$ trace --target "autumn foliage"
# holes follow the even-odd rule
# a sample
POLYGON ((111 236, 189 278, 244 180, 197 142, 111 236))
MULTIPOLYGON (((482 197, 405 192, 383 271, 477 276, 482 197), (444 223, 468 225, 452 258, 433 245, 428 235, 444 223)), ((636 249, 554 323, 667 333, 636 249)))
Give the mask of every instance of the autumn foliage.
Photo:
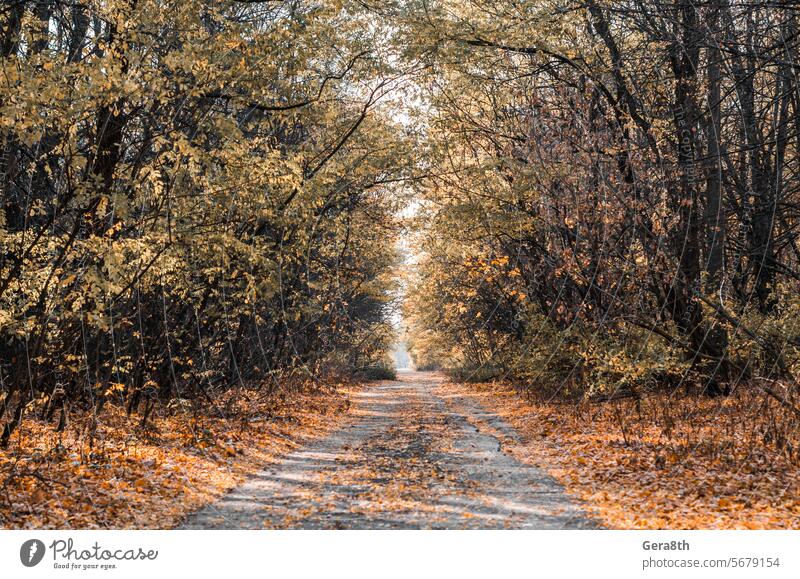
POLYGON ((512 424, 522 436, 522 441, 502 440, 516 459, 548 469, 603 527, 617 529, 796 529, 800 523, 800 467, 785 435, 786 409, 757 390, 742 389, 729 397, 703 398, 682 394, 674 397, 662 392, 643 400, 626 399, 601 403, 591 401, 558 403, 529 391, 496 384, 444 385, 446 394, 477 400, 512 424))
POLYGON ((408 25, 435 39, 430 49, 436 54, 423 84, 429 98, 428 179, 419 182, 419 257, 406 306, 412 353, 419 365, 448 367, 480 379, 505 376, 531 388, 569 396, 638 396, 654 390, 684 389, 710 395, 727 394, 743 383, 779 385, 764 391, 795 409, 800 341, 797 231, 799 138, 796 123, 800 106, 793 67, 798 53, 796 9, 781 4, 593 1, 583 2, 437 2, 408 25))
MULTIPOLYGON (((507 383, 538 404, 602 405, 602 422, 617 427, 626 445, 629 429, 638 428, 642 450, 668 428, 664 412, 675 414, 674 437, 690 431, 694 442, 656 456, 666 464, 713 439, 713 453, 691 456, 748 465, 748 447, 778 460, 785 474, 797 463, 800 365, 800 180, 800 88, 797 81, 800 22, 792 2, 573 0, 393 0, 388 2, 279 0, 13 0, 0 4, 0 442, 6 505, 18 508, 26 491, 35 503, 73 474, 104 484, 89 468, 122 468, 103 454, 109 444, 118 458, 156 431, 173 433, 148 449, 192 447, 187 462, 239 432, 225 422, 279 402, 290 415, 332 384, 358 377, 391 377, 387 360, 400 293, 410 354, 418 368, 445 368, 456 380, 507 383), (207 441, 197 434, 206 420, 215 422, 207 441), (47 464, 60 474, 48 479, 35 464, 47 464), (625 413, 615 424, 608 412, 625 413)), ((677 515, 650 519, 642 526, 673 525, 677 515)), ((792 513, 785 502, 775 518, 784 526, 792 513)), ((560 427, 584 428, 579 420, 566 417, 560 427)), ((641 474, 645 460, 625 471, 641 474)))
POLYGON ((347 372, 379 362, 392 336, 385 319, 392 305, 390 270, 396 260, 393 200, 385 189, 408 169, 399 159, 409 144, 381 107, 381 100, 392 87, 392 72, 377 52, 376 35, 360 16, 337 4, 212 1, 117 0, 108 2, 7 1, 0 8, 0 64, 5 79, 0 88, 0 161, 2 196, 0 240, 0 444, 6 446, 21 420, 32 413, 63 430, 74 411, 100 413, 107 402, 122 405, 145 425, 155 409, 194 399, 213 404, 220 391, 259 383, 266 391, 277 390, 283 378, 347 372))

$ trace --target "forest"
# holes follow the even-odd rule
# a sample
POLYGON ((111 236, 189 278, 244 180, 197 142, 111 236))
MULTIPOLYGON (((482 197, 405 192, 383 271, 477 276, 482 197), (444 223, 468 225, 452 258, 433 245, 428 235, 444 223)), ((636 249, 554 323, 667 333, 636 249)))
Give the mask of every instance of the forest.
MULTIPOLYGON (((0 526, 162 526, 163 520, 106 506, 121 485, 145 503, 156 495, 152 469, 174 450, 212 479, 218 456, 232 462, 254 445, 268 446, 294 429, 320 436, 345 418, 349 392, 394 375, 389 352, 402 339, 417 370, 443 372, 465 398, 481 395, 512 418, 527 409, 568 438, 590 423, 618 434, 629 454, 650 453, 640 466, 617 457, 631 487, 641 469, 660 471, 691 460, 719 465, 721 475, 702 494, 736 526, 735 505, 767 512, 765 505, 722 492, 735 473, 769 470, 776 479, 759 491, 774 511, 760 525, 796 526, 800 520, 800 403, 797 381, 800 376, 800 6, 789 0, 230 0, 6 0, 0 14, 0 526), (73 488, 73 477, 84 478, 106 498, 73 488), (256 420, 268 421, 275 432, 251 432, 256 420), (41 514, 55 499, 61 514, 41 514)), ((609 526, 705 526, 705 518, 627 518, 617 504, 609 526)), ((185 496, 177 485, 162 500, 185 496)))

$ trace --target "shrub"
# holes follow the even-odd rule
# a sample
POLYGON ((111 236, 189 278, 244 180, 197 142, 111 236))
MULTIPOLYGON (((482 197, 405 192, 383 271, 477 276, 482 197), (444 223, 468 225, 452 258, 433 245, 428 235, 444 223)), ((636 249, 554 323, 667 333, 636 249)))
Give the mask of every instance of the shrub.
POLYGON ((360 368, 355 371, 354 376, 357 380, 372 381, 395 380, 397 377, 396 370, 392 367, 384 363, 379 363, 377 364, 360 368))

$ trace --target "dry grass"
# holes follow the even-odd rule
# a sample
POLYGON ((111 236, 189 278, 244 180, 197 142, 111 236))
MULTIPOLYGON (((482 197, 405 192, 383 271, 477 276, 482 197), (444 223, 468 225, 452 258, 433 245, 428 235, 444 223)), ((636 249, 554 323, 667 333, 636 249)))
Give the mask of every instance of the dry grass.
POLYGON ((599 403, 559 403, 533 399, 508 386, 493 384, 467 385, 443 385, 448 392, 474 398, 504 418, 522 434, 524 441, 510 450, 520 460, 542 466, 563 483, 569 493, 585 501, 589 513, 607 527, 623 529, 773 529, 800 528, 800 466, 796 417, 758 390, 742 388, 730 397, 715 398, 660 394, 638 402, 633 400, 599 403))

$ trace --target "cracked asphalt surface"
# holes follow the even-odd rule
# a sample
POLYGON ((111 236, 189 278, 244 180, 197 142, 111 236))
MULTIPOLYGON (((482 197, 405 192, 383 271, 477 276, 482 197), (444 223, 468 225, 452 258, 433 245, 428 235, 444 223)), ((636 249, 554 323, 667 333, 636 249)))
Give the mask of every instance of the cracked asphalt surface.
POLYGON ((409 372, 400 374, 398 380, 369 386, 355 396, 352 417, 342 428, 271 465, 225 496, 189 517, 183 527, 190 529, 252 529, 275 528, 328 529, 561 529, 594 528, 594 523, 585 517, 579 505, 567 496, 560 485, 540 468, 519 462, 504 447, 507 441, 518 441, 518 434, 497 416, 442 389, 442 377, 433 373, 409 372))

